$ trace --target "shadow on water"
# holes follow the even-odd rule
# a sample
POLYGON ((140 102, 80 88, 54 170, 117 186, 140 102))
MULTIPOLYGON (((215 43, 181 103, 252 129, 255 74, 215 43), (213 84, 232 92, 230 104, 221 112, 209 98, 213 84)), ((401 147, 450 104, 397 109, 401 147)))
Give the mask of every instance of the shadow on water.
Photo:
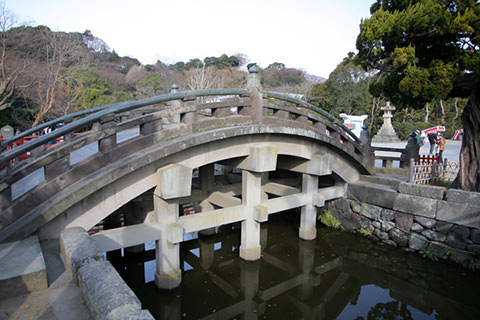
POLYGON ((217 235, 191 240, 181 244, 182 284, 178 289, 167 291, 156 289, 154 282, 155 263, 153 249, 136 255, 127 254, 122 258, 112 262, 141 301, 144 308, 149 309, 156 319, 419 319, 480 319, 480 307, 477 290, 480 286, 480 275, 455 266, 439 263, 345 232, 339 232, 319 227, 317 240, 303 241, 298 238, 298 214, 290 212, 269 217, 269 222, 261 226, 262 260, 254 262, 246 262, 239 258, 240 228, 236 224, 222 227, 217 235))

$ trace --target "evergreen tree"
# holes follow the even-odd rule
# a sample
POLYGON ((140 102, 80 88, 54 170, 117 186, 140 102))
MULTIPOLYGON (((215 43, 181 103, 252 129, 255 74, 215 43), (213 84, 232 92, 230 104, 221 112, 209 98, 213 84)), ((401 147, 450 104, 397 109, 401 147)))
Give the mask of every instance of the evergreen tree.
POLYGON ((469 101, 463 110, 462 119, 464 130, 464 137, 460 157, 460 171, 453 185, 465 190, 480 191, 480 159, 478 155, 480 151, 480 4, 474 0, 459 0, 455 1, 441 0, 377 0, 371 7, 371 17, 362 21, 357 41, 358 56, 363 66, 368 70, 380 70, 380 80, 376 85, 376 90, 389 99, 398 107, 424 108, 425 103, 451 97, 468 97, 469 101))

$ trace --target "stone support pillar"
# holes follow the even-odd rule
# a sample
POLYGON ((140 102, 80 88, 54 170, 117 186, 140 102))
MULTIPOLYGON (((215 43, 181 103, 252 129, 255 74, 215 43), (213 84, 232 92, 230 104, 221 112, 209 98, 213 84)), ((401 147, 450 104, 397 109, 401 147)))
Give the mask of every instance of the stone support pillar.
MULTIPOLYGON (((208 194, 214 189, 215 185, 215 163, 211 163, 206 165, 199 168, 199 172, 200 186, 201 190, 206 194, 208 194)), ((200 208, 202 212, 210 211, 215 210, 213 206, 209 201, 205 199, 200 204, 200 208)), ((200 236, 210 236, 216 234, 216 227, 202 230, 199 233, 200 236)))
POLYGON ((159 225, 160 231, 160 237, 156 242, 156 257, 157 269, 155 275, 155 284, 162 289, 173 289, 179 286, 181 281, 180 257, 179 246, 183 233, 180 229, 177 222, 179 217, 179 198, 189 196, 191 192, 192 169, 180 165, 172 164, 161 168, 157 172, 157 186, 154 192, 154 200, 155 222, 159 225))
POLYGON ((243 170, 242 173, 242 203, 248 211, 248 216, 246 220, 242 221, 240 253, 240 257, 249 261, 259 260, 261 255, 260 236, 260 223, 254 219, 254 206, 260 203, 261 199, 261 180, 262 174, 260 173, 243 170))
POLYGON ((263 218, 258 221, 258 206, 262 200, 262 177, 266 177, 267 172, 276 170, 278 150, 275 146, 266 144, 255 146, 251 148, 249 156, 236 166, 242 169, 242 204, 245 208, 247 218, 242 223, 240 253, 240 257, 246 260, 250 261, 259 260, 261 255, 260 234, 260 225, 259 221, 264 221, 263 218))
POLYGON ((205 270, 209 270, 213 264, 214 260, 214 256, 215 252, 214 247, 214 242, 210 241, 210 239, 204 240, 206 239, 200 239, 199 241, 199 245, 200 255, 199 260, 201 267, 205 270))
POLYGON ((156 264, 155 283, 158 288, 163 289, 173 289, 179 286, 181 282, 181 275, 180 262, 179 245, 171 243, 168 240, 169 225, 177 221, 179 209, 178 201, 174 200, 164 200, 155 193, 154 196, 154 205, 156 214, 161 226, 161 233, 160 238, 156 242, 156 264))
POLYGON ((215 174, 214 169, 215 163, 211 163, 206 165, 199 168, 199 172, 200 186, 201 190, 205 192, 212 191, 215 186, 215 174))
POLYGON ((301 213, 299 235, 300 238, 306 240, 312 240, 316 238, 316 208, 313 204, 313 196, 318 190, 318 176, 314 175, 306 174, 302 174, 302 192, 310 195, 310 200, 307 204, 301 208, 301 213))

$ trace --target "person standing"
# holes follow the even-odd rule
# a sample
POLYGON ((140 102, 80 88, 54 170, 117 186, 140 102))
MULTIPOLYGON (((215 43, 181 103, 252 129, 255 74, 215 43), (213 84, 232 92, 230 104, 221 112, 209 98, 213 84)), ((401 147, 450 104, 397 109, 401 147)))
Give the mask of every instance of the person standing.
POLYGON ((417 129, 415 132, 415 136, 416 142, 419 147, 422 147, 424 143, 424 141, 423 143, 424 138, 421 133, 421 131, 417 129))
POLYGON ((439 133, 438 136, 437 141, 439 152, 438 154, 440 163, 443 163, 443 154, 445 147, 446 140, 445 139, 443 136, 443 134, 439 133))
POLYGON ((428 135, 428 139, 430 144, 430 149, 429 154, 434 154, 435 145, 437 141, 436 138, 436 134, 434 132, 430 132, 428 135))

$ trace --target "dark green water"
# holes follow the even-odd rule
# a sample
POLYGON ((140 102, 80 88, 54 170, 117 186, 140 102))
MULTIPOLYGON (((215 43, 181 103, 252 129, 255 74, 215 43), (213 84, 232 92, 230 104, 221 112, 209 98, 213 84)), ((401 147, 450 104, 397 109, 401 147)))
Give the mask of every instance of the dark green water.
POLYGON ((319 226, 316 240, 306 241, 298 239, 298 214, 289 212, 270 216, 268 223, 262 224, 262 260, 254 262, 246 262, 238 257, 240 237, 239 225, 223 226, 217 235, 191 240, 181 244, 182 286, 172 291, 164 291, 156 288, 153 281, 155 268, 154 250, 128 256, 112 262, 142 302, 143 308, 148 309, 156 319, 476 319, 480 319, 480 273, 474 273, 460 267, 432 261, 346 232, 338 232, 319 226))

